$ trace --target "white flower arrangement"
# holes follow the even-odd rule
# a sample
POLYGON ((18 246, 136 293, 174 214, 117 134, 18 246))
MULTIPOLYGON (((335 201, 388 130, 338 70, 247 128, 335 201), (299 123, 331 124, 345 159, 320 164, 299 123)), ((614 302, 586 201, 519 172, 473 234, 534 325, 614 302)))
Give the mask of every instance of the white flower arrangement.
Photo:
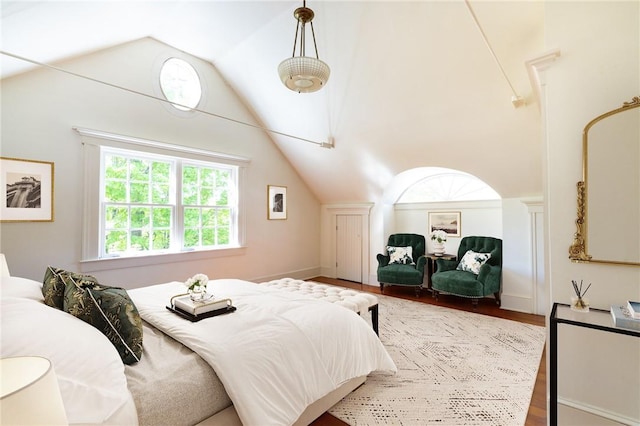
POLYGON ((435 242, 440 244, 446 242, 447 240, 447 235, 445 231, 441 230, 436 230, 431 233, 430 239, 435 242))
POLYGON ((204 274, 199 273, 190 278, 184 283, 188 290, 195 292, 204 292, 206 291, 209 278, 204 274))

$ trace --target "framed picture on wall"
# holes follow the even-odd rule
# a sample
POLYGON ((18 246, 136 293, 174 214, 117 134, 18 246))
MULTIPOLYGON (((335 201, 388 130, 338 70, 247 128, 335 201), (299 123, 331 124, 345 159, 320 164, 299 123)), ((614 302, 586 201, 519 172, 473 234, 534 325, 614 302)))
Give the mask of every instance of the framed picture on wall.
POLYGON ((455 237, 461 237, 461 212, 429 212, 428 219, 429 217, 429 233, 438 230, 444 230, 448 236, 455 237))
POLYGON ((287 188, 282 186, 268 185, 268 220, 282 220, 287 219, 287 188))
POLYGON ((52 222, 54 217, 54 163, 41 161, 0 157, 0 192, 2 201, 0 207, 0 222, 52 222))

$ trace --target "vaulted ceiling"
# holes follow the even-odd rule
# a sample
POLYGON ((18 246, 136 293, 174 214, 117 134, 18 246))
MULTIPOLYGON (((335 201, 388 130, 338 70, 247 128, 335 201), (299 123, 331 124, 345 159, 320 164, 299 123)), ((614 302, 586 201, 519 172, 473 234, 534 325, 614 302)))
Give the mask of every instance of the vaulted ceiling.
MULTIPOLYGON (((123 1, 2 1, 2 50, 48 64, 149 36, 212 63, 265 127, 316 142, 334 141, 334 149, 272 133, 272 138, 322 203, 376 201, 397 174, 419 167, 446 167, 470 173, 490 184, 503 198, 542 194, 542 160, 540 115, 524 62, 544 52, 544 1, 443 0, 439 1, 308 1, 306 5, 315 11, 314 24, 320 58, 331 66, 331 78, 321 91, 305 95, 291 92, 282 85, 276 72, 279 62, 291 55, 295 25, 293 10, 302 3, 293 1, 123 1), (514 95, 522 96, 526 104, 516 108, 511 102, 514 95)), ((34 65, 2 55, 2 78, 30 69, 34 65)))

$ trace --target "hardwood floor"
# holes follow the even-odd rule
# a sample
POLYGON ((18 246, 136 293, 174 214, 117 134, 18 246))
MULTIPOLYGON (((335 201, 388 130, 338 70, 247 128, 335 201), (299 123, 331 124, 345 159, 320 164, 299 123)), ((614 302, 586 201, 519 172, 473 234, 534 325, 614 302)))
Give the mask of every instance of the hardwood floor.
MULTIPOLYGON (((527 314, 500 309, 493 299, 480 299, 476 311, 469 300, 447 295, 440 295, 438 301, 424 289, 420 297, 416 297, 413 288, 397 286, 385 287, 384 295, 461 310, 498 317, 541 326, 545 327, 545 317, 540 315, 527 314)), ((525 425, 530 426, 547 426, 546 386, 546 374, 545 349, 543 353, 525 425)), ((380 288, 342 280, 323 277, 317 277, 310 280, 324 283, 380 294, 380 288)), ((315 426, 344 426, 346 423, 326 413, 311 424, 315 426)))

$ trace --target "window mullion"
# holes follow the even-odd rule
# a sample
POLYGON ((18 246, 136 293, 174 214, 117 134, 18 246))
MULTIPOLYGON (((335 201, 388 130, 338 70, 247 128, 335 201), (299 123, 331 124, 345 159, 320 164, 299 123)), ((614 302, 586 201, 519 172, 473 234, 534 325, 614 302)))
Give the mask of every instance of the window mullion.
POLYGON ((184 237, 184 207, 182 202, 183 198, 183 180, 182 176, 183 170, 183 161, 179 160, 174 163, 174 174, 172 178, 172 181, 174 185, 174 198, 173 202, 175 219, 172 228, 174 234, 172 239, 173 243, 172 247, 174 251, 181 251, 184 246, 183 235, 184 237))

